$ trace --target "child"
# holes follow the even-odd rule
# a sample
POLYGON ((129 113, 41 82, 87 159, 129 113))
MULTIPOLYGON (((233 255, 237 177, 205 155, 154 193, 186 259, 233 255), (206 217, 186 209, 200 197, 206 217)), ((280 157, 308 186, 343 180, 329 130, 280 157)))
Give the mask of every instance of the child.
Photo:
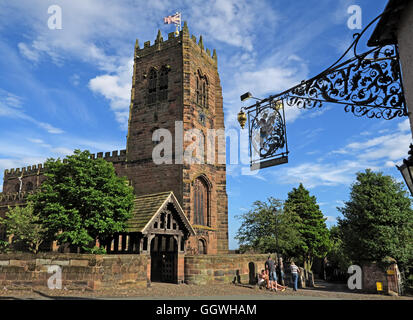
POLYGON ((263 269, 259 275, 258 276, 258 285, 260 289, 264 286, 266 286, 267 276, 264 269, 263 269))

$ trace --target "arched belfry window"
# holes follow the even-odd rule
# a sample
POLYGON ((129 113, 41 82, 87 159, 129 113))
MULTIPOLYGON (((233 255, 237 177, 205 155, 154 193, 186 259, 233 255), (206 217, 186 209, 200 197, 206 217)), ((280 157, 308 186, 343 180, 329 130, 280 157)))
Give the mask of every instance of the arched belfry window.
POLYGON ((198 70, 197 76, 196 79, 196 103, 200 106, 204 108, 208 108, 208 79, 206 75, 202 75, 202 73, 198 70))
POLYGON ((169 67, 167 66, 162 66, 162 67, 159 74, 159 101, 166 101, 168 98, 168 77, 169 67))
POLYGON ((155 68, 151 68, 148 78, 148 103, 151 104, 156 102, 157 96, 157 82, 158 74, 156 69, 155 68))
POLYGON ((194 225, 203 225, 210 226, 210 197, 209 192, 210 194, 209 185, 203 177, 198 177, 194 182, 193 186, 194 194, 194 210, 193 221, 194 225))

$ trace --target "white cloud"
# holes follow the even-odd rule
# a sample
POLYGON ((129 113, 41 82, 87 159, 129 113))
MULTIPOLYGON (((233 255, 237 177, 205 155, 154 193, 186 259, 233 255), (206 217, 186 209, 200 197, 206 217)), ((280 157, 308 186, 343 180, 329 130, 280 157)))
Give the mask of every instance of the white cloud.
MULTIPOLYGON (((319 186, 335 186, 343 184, 350 184, 354 178, 354 173, 365 168, 367 164, 356 161, 345 160, 340 162, 332 163, 304 163, 297 166, 284 169, 283 174, 283 179, 276 182, 286 184, 294 184, 303 183, 304 186, 308 188, 313 188, 319 186)), ((274 171, 273 174, 278 175, 278 171, 274 171)), ((377 169, 377 167, 369 166, 373 169, 377 169)))
POLYGON ((408 118, 406 119, 400 123, 398 125, 398 130, 402 132, 411 131, 410 121, 408 118))
POLYGON ((326 222, 332 224, 336 223, 337 221, 337 217, 331 216, 325 216, 326 220, 327 218, 326 222))
POLYGON ((254 30, 265 28, 269 28, 274 31, 276 21, 278 20, 277 13, 264 1, 256 1, 252 2, 244 0, 218 0, 207 2, 201 0, 195 1, 187 1, 189 6, 189 21, 191 26, 201 34, 205 35, 210 39, 214 39, 233 46, 239 47, 250 52, 254 49, 253 43, 254 41, 254 30))
POLYGON ((78 86, 80 83, 80 76, 77 74, 73 74, 69 79, 69 80, 74 86, 78 86))
POLYGON ((24 57, 33 62, 38 62, 40 58, 40 53, 35 49, 30 49, 26 44, 21 42, 21 43, 18 44, 18 48, 20 52, 24 57))
POLYGON ((124 130, 126 130, 129 113, 129 109, 131 90, 131 76, 133 68, 133 60, 131 59, 123 66, 118 68, 117 72, 114 74, 105 74, 94 78, 89 81, 89 87, 92 91, 100 94, 110 101, 110 106, 115 115, 117 120, 121 125, 124 130))
POLYGON ((390 134, 380 135, 373 138, 361 140, 362 135, 358 137, 359 141, 349 143, 345 146, 327 153, 327 157, 318 159, 318 161, 309 163, 308 162, 292 167, 287 168, 284 172, 285 177, 281 182, 288 184, 296 184, 301 182, 309 188, 320 186, 326 186, 349 185, 354 179, 354 174, 367 168, 374 170, 380 170, 388 168, 395 168, 396 163, 400 163, 402 158, 407 156, 407 148, 412 140, 410 130, 410 124, 407 119, 397 125, 397 129, 390 134), (340 155, 341 160, 333 160, 330 156, 340 155))
POLYGON ((16 119, 21 119, 30 122, 52 134, 60 134, 64 132, 64 131, 51 125, 51 124, 39 121, 32 117, 26 114, 22 107, 23 105, 23 99, 13 94, 2 89, 0 89, 0 116, 16 119))
POLYGON ((402 158, 407 154, 406 148, 411 142, 411 135, 412 134, 408 133, 397 132, 392 134, 380 136, 361 142, 355 142, 348 144, 345 148, 334 151, 336 153, 348 154, 350 153, 355 154, 359 153, 357 157, 362 160, 376 160, 381 159, 394 161, 402 158))

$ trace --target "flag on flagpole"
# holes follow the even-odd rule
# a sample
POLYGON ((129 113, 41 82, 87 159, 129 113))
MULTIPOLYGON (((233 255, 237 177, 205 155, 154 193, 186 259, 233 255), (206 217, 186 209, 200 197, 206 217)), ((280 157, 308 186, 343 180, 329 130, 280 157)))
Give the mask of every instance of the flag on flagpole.
POLYGON ((164 18, 164 24, 176 24, 180 25, 181 21, 181 13, 179 13, 177 12, 176 14, 165 17, 164 18))

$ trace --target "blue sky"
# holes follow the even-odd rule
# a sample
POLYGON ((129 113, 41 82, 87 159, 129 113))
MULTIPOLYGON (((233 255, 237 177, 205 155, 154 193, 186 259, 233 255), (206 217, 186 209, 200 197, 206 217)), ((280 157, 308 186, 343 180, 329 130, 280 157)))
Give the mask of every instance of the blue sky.
MULTIPOLYGON (((130 97, 133 49, 136 40, 153 42, 159 28, 165 36, 173 30, 172 26, 163 24, 163 17, 180 10, 191 34, 202 35, 206 47, 217 50, 219 71, 223 90, 226 127, 238 129, 236 114, 242 105, 238 97, 248 90, 258 97, 277 93, 317 74, 330 65, 342 54, 351 42, 354 31, 347 27, 348 7, 355 4, 361 6, 363 26, 383 11, 387 0, 349 1, 345 0, 269 1, 224 0, 216 1, 83 1, 77 0, 67 1, 0 0, 0 179, 5 169, 41 163, 48 157, 64 157, 76 148, 87 149, 94 152, 124 149, 126 144, 126 130, 130 97), (48 7, 55 4, 62 8, 62 30, 48 29, 48 7)), ((406 118, 387 120, 358 118, 344 111, 342 106, 325 104, 321 110, 287 109, 287 128, 290 153, 288 164, 261 170, 255 175, 246 175, 248 164, 227 165, 227 190, 229 198, 229 222, 230 248, 235 249, 238 245, 233 238, 240 224, 236 216, 245 212, 255 200, 264 200, 271 196, 284 200, 290 190, 301 182, 316 196, 321 209, 327 218, 327 224, 331 226, 339 214, 336 208, 348 199, 349 188, 357 172, 369 168, 382 171, 401 181, 401 176, 395 166, 406 156, 411 138, 410 129, 406 118)))

